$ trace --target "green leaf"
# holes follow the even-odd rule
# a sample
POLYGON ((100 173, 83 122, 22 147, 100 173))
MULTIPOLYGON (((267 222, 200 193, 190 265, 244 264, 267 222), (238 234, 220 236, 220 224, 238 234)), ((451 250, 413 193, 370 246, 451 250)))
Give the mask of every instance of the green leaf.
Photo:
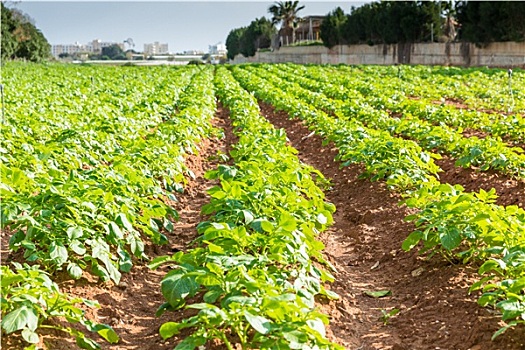
POLYGON ((308 326, 312 329, 316 331, 324 337, 326 336, 326 329, 324 323, 319 319, 313 319, 311 320, 307 320, 306 322, 308 326))
POLYGON ((484 263, 482 265, 477 272, 481 275, 485 274, 487 272, 495 270, 497 271, 499 270, 500 264, 496 261, 492 259, 490 260, 488 260, 484 263))
POLYGON ((422 232, 420 231, 414 231, 404 240, 402 244, 402 248, 404 251, 408 251, 415 247, 418 244, 422 237, 422 232))
POLYGON ((179 331, 180 323, 172 322, 167 322, 163 324, 162 324, 159 330, 161 337, 165 340, 174 336, 175 335, 179 334, 179 331))
POLYGON ((133 231, 133 227, 129 221, 124 213, 119 213, 121 214, 118 214, 115 220, 116 223, 123 227, 128 231, 133 231))
POLYGON ((451 250, 457 247, 461 244, 462 240, 461 233, 457 228, 450 228, 445 235, 441 236, 441 243, 444 248, 450 251, 451 250))
POLYGON ((318 223, 322 225, 326 225, 328 221, 327 217, 324 214, 320 213, 319 213, 316 218, 318 223))
POLYGON ((513 321, 501 328, 492 335, 491 340, 494 341, 497 337, 505 332, 510 328, 515 327, 518 323, 517 321, 513 321))
POLYGON ((291 215, 287 213, 284 213, 280 216, 279 221, 279 227, 280 227, 289 232, 291 232, 295 230, 297 226, 297 223, 295 218, 291 215))
POLYGON ((83 231, 82 227, 74 226, 76 227, 69 227, 67 230, 67 235, 70 240, 75 240, 83 236, 83 231))
POLYGON ((170 305, 175 306, 180 304, 180 299, 184 299, 189 296, 190 297, 194 296, 198 292, 199 288, 199 284, 195 280, 195 276, 186 276, 185 272, 176 270, 171 272, 162 280, 161 285, 161 290, 163 295, 166 300, 170 305))
POLYGON ((251 222, 250 226, 255 230, 260 233, 266 232, 268 233, 272 232, 274 228, 272 224, 272 223, 265 219, 261 219, 259 218, 251 222))
POLYGON ((392 292, 389 290, 379 290, 377 291, 364 291, 364 294, 371 297, 376 298, 380 298, 392 295, 392 292))
POLYGON ((180 258, 183 254, 182 252, 178 252, 171 256, 160 256, 155 258, 148 264, 148 268, 155 270, 156 269, 160 266, 168 262, 178 262, 180 258))
POLYGON ((244 223, 247 225, 253 222, 254 218, 253 213, 247 210, 243 210, 241 211, 244 219, 244 223))
POLYGON ((27 327, 30 331, 35 331, 38 325, 38 318, 36 313, 34 309, 28 308, 25 304, 4 316, 1 322, 1 327, 5 330, 7 334, 23 329, 27 327))
POLYGON ((198 347, 206 343, 206 339, 199 337, 191 336, 186 338, 173 349, 176 350, 193 350, 198 347))
POLYGON ((115 222, 111 221, 109 224, 109 228, 112 233, 119 239, 123 239, 124 237, 124 236, 120 228, 115 222))
POLYGON ((79 347, 83 349, 90 350, 97 350, 101 349, 99 344, 97 343, 93 340, 89 338, 87 338, 82 334, 78 334, 76 337, 76 342, 79 347))
POLYGON ((77 279, 81 278, 83 272, 82 270, 77 264, 73 263, 69 263, 67 269, 67 271, 69 274, 73 279, 77 279))
POLYGON ((110 277, 107 271, 103 266, 99 265, 96 261, 92 261, 92 270, 95 275, 100 277, 102 281, 106 281, 110 279, 110 277))
POLYGON ((243 313, 246 319, 254 329, 258 332, 262 334, 267 334, 272 329, 271 325, 271 321, 261 316, 256 316, 245 310, 244 313, 243 313))
POLYGON ((82 256, 86 253, 86 249, 85 247, 81 242, 77 240, 73 240, 69 245, 70 250, 79 255, 82 256))
POLYGON ((31 330, 27 328, 24 328, 22 331, 22 335, 23 339, 29 343, 34 344, 38 343, 39 342, 39 338, 38 334, 31 330))
POLYGON ((296 330, 288 332, 283 332, 283 336, 289 343, 290 348, 293 349, 303 349, 303 344, 307 343, 308 342, 308 338, 307 334, 304 333, 296 330))
POLYGON ((227 165, 222 165, 222 164, 218 166, 219 176, 224 180, 228 180, 232 179, 236 176, 237 172, 237 170, 235 167, 231 167, 227 165))
POLYGON ((206 303, 210 303, 211 304, 216 302, 221 295, 222 297, 223 292, 220 290, 210 290, 204 294, 203 299, 206 303))
POLYGON ((196 277, 195 281, 202 285, 207 287, 211 286, 220 285, 222 284, 221 280, 214 275, 209 273, 207 273, 207 274, 196 277))
POLYGON ((50 258, 54 260, 55 263, 59 266, 67 262, 68 258, 68 252, 66 248, 61 244, 54 242, 52 242, 50 246, 50 258))
POLYGON ((97 328, 101 328, 96 331, 99 335, 110 343, 114 344, 118 343, 119 339, 120 339, 118 335, 110 326, 106 325, 97 325, 97 328))

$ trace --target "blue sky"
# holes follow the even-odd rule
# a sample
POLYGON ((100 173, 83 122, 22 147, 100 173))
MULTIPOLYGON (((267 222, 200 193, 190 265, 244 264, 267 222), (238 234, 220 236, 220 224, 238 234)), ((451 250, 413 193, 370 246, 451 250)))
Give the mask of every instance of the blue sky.
MULTIPOLYGON (((129 37, 133 39, 137 50, 142 51, 144 43, 157 42, 168 43, 170 52, 180 52, 192 49, 207 51, 209 45, 224 42, 231 29, 248 25, 253 19, 268 16, 267 9, 274 1, 158 1, 154 2, 142 1, 91 1, 87 2, 75 1, 21 1, 8 3, 8 6, 20 9, 34 19, 36 25, 44 34, 51 44, 65 44, 77 42, 84 44, 94 39, 121 42, 129 37)), ((339 6, 347 13, 352 6, 359 6, 362 2, 341 1, 337 2, 321 1, 300 1, 306 8, 299 12, 300 16, 313 15, 324 15, 339 6)))

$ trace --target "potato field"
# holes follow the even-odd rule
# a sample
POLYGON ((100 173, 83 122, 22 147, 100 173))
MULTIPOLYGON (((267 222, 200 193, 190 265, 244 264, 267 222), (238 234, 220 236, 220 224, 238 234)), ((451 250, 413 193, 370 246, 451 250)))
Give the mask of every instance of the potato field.
POLYGON ((2 349, 335 349, 459 349, 524 349, 525 341, 525 71, 501 69, 413 66, 333 66, 282 64, 211 65, 174 67, 102 66, 10 62, 2 65, 2 115, 0 152, 2 349))

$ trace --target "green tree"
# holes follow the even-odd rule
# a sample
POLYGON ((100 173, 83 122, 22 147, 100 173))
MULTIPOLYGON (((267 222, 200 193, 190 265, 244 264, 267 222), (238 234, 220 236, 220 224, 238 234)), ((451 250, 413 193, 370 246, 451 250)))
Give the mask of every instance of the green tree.
POLYGON ((239 51, 246 57, 253 56, 258 49, 263 48, 269 48, 271 45, 271 41, 272 37, 275 33, 275 28, 272 22, 264 17, 262 17, 251 22, 244 32, 240 40, 240 46, 239 51))
POLYGON ((485 1, 481 2, 471 1, 460 1, 456 5, 457 18, 461 25, 460 35, 460 39, 480 44, 484 44, 496 41, 525 41, 525 21, 524 17, 525 9, 525 2, 501 1, 485 1))
POLYGON ((323 44, 329 48, 331 48, 336 45, 340 45, 345 42, 343 34, 343 30, 345 26, 348 19, 343 10, 338 6, 334 11, 330 12, 323 20, 320 26, 320 36, 323 42, 323 44))
POLYGON ((15 9, 10 9, 4 6, 4 4, 0 2, 1 22, 1 57, 3 60, 8 59, 14 59, 21 58, 36 62, 39 62, 51 58, 51 47, 47 40, 40 30, 37 29, 28 16, 15 9))
POLYGON ((225 42, 226 47, 227 51, 227 57, 228 59, 232 59, 237 55, 240 53, 241 41, 241 39, 243 35, 246 30, 246 27, 240 27, 242 28, 237 28, 230 31, 225 42))
POLYGON ((275 24, 281 23, 282 34, 287 36, 291 35, 293 43, 295 40, 295 25, 298 19, 298 12, 306 6, 299 6, 299 1, 280 1, 275 3, 268 8, 268 12, 272 15, 272 23, 275 24))
POLYGON ((122 48, 117 44, 112 44, 112 45, 105 47, 102 48, 101 55, 102 57, 107 56, 109 59, 114 60, 125 60, 126 56, 122 48))

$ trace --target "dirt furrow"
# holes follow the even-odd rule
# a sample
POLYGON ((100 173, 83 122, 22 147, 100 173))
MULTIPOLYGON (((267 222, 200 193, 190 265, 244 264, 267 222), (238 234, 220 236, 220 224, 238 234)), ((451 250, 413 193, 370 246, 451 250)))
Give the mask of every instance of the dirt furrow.
POLYGON ((322 305, 323 311, 331 317, 330 337, 348 349, 411 349, 522 349, 523 332, 512 331, 492 342, 490 338, 493 332, 498 329, 498 316, 476 304, 477 295, 468 296, 468 289, 476 277, 476 266, 453 265, 437 256, 427 260, 413 252, 402 252, 401 243, 413 229, 412 224, 404 222, 404 217, 409 214, 407 207, 398 205, 401 198, 388 191, 384 183, 357 178, 363 169, 357 164, 342 168, 333 160, 338 151, 332 146, 322 146, 322 140, 316 135, 308 137, 311 133, 299 120, 289 120, 287 114, 261 102, 260 106, 263 114, 277 127, 285 129, 292 145, 299 151, 298 157, 304 162, 317 168, 332 181, 332 189, 326 192, 327 200, 336 204, 335 223, 322 237, 326 245, 325 254, 337 269, 336 282, 330 287, 341 296, 341 300, 322 305), (392 294, 382 298, 369 297, 365 292, 387 290, 392 294), (397 315, 389 317, 388 313, 396 308, 400 311, 397 315))
MULTIPOLYGON (((89 318, 98 322, 111 325, 121 338, 119 344, 111 345, 96 336, 88 335, 96 340, 104 349, 119 350, 154 350, 173 349, 180 339, 174 338, 164 342, 158 333, 159 327, 166 321, 181 321, 188 311, 167 312, 160 317, 155 317, 156 310, 164 301, 160 288, 160 283, 170 267, 162 267, 155 271, 148 269, 146 261, 135 261, 131 272, 123 274, 121 282, 117 287, 112 282, 100 283, 92 275, 74 282, 64 274, 57 276, 62 290, 70 295, 98 301, 102 307, 98 309, 86 309, 89 318)), ((177 196, 178 202, 171 203, 180 215, 180 220, 174 223, 174 231, 166 234, 170 242, 166 245, 158 246, 148 243, 145 248, 146 254, 151 258, 163 255, 170 255, 179 250, 185 250, 197 234, 196 225, 205 219, 200 213, 201 207, 210 201, 205 191, 214 184, 203 178, 205 172, 216 167, 219 160, 217 156, 218 152, 228 154, 231 146, 235 141, 229 119, 228 112, 219 105, 215 118, 212 122, 216 128, 223 129, 225 134, 223 139, 204 140, 199 146, 200 150, 199 154, 187 156, 186 165, 195 175, 195 179, 189 178, 183 193, 177 196)), ((54 331, 44 331, 43 344, 39 344, 53 350, 78 349, 73 339, 54 331)), ((3 338, 2 348, 11 349, 23 348, 19 340, 15 337, 3 338)), ((86 331, 81 327, 74 327, 82 331, 86 331)), ((3 236, 2 247, 6 241, 3 236)), ((7 258, 6 264, 12 259, 7 258)))

